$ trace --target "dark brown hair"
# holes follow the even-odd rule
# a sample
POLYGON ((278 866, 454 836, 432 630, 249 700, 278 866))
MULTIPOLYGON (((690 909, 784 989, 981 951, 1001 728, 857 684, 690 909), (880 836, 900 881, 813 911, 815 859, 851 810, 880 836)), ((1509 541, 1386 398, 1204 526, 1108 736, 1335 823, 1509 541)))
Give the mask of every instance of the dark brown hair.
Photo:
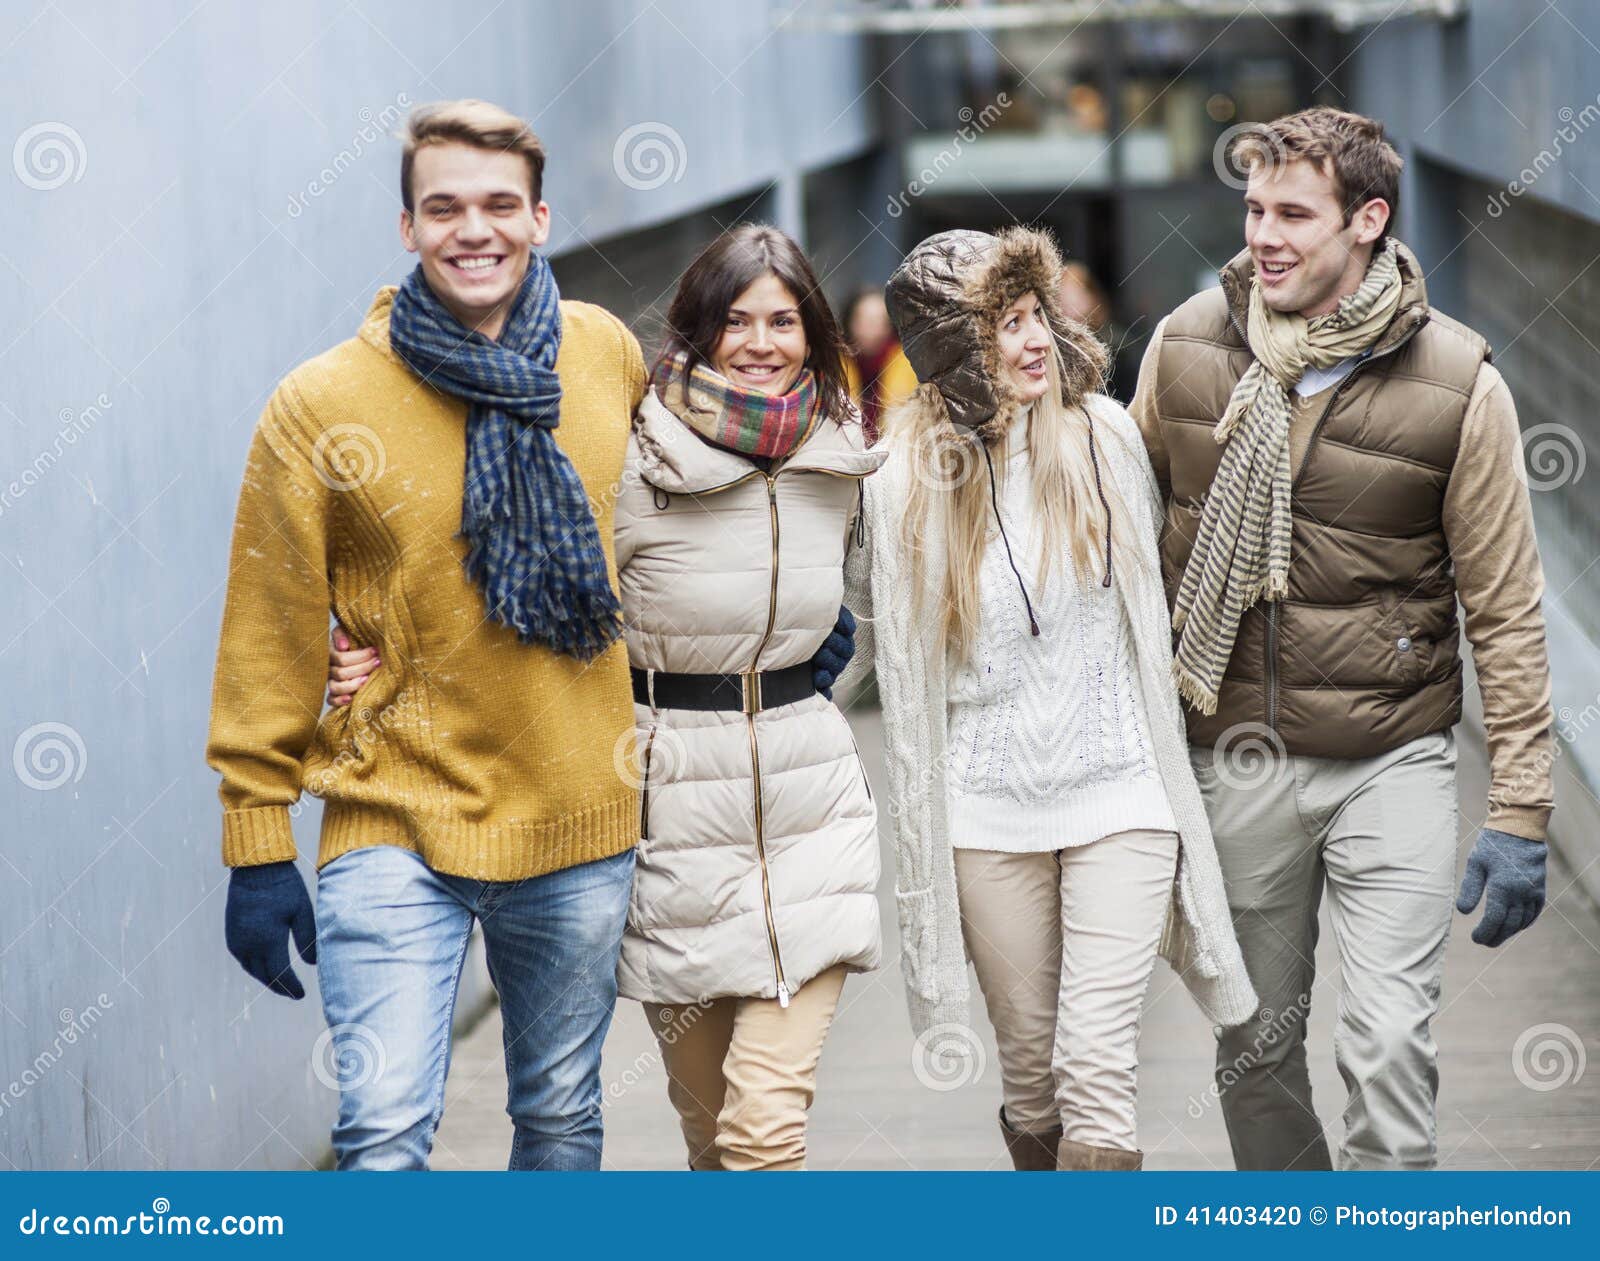
POLYGON ((844 368, 845 344, 838 324, 803 251, 794 240, 774 226, 743 223, 724 232, 703 249, 683 273, 667 314, 667 330, 655 370, 660 373, 679 352, 686 356, 684 374, 711 361, 725 329, 730 308, 745 289, 765 275, 772 274, 795 295, 808 349, 806 364, 814 373, 823 411, 841 424, 852 416, 844 368))
POLYGON ((1356 210, 1374 198, 1382 198, 1389 206, 1391 216, 1380 243, 1394 222, 1399 208, 1400 176, 1404 160, 1385 137, 1382 122, 1354 113, 1319 105, 1246 130, 1235 143, 1233 152, 1240 169, 1250 172, 1260 163, 1273 168, 1294 160, 1306 160, 1333 179, 1344 226, 1348 226, 1356 210))
POLYGON ((417 106, 410 114, 404 131, 400 175, 403 206, 409 212, 414 212, 411 178, 416 152, 422 147, 433 144, 460 143, 493 152, 511 152, 521 154, 527 162, 530 177, 531 207, 536 207, 542 198, 542 177, 546 159, 544 147, 528 123, 500 107, 480 100, 464 99, 417 106))

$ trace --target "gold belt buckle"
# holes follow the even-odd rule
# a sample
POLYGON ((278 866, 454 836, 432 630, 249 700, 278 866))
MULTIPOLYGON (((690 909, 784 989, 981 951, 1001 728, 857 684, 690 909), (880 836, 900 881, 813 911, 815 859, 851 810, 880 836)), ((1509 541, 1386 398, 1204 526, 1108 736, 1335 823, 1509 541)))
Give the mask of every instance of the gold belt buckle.
POLYGON ((742 708, 745 715, 755 715, 762 711, 761 676, 759 671, 746 671, 741 674, 742 708))

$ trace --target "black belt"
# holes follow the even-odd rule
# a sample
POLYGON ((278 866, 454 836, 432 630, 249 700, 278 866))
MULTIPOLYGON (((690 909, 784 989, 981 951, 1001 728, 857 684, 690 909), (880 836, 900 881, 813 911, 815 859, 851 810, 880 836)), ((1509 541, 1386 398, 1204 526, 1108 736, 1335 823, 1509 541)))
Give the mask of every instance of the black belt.
POLYGON ((650 672, 631 667, 633 697, 636 702, 657 708, 754 713, 799 701, 815 693, 812 664, 808 662, 782 669, 757 673, 727 674, 701 674, 653 672, 653 702, 650 672))

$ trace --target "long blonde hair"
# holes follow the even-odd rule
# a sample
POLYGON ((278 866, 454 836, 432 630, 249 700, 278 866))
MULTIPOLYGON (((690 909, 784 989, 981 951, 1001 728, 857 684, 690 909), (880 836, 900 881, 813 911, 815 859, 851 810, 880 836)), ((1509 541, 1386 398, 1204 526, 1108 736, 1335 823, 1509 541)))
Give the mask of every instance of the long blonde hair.
MULTIPOLYGON (((929 384, 888 416, 885 430, 891 442, 905 450, 911 468, 900 543, 918 578, 913 584, 912 617, 919 621, 926 607, 930 557, 924 544, 930 511, 942 511, 946 546, 942 600, 942 638, 957 661, 968 661, 981 629, 979 573, 990 543, 1003 546, 992 509, 989 465, 977 435, 955 432, 929 384)), ((1106 521, 1100 490, 1110 508, 1113 566, 1140 567, 1145 563, 1134 542, 1126 506, 1105 469, 1105 443, 1115 440, 1102 425, 1093 435, 1102 468, 1097 490, 1086 403, 1070 407, 1062 398, 1063 367, 1059 343, 1053 338, 1047 365, 1049 389, 1029 407, 1027 420, 1032 494, 1040 528, 1037 564, 1030 580, 1035 593, 1051 581, 1063 549, 1070 554, 1073 573, 1079 582, 1099 584, 1105 575, 1106 521)), ((1003 448, 994 464, 996 483, 1002 486, 1007 464, 1003 448)))

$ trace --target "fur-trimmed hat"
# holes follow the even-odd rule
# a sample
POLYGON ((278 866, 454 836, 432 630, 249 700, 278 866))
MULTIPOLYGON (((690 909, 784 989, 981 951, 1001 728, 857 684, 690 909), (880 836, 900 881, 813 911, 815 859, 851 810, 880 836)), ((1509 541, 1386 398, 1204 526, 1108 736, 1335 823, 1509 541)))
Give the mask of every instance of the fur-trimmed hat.
MULTIPOLYGON (((906 257, 886 285, 886 305, 908 361, 923 385, 934 387, 949 421, 989 441, 1003 434, 1021 401, 1002 365, 998 339, 998 319, 1024 292, 1036 293, 1061 352, 1063 401, 1071 406, 1102 387, 1107 360, 1106 349, 1088 328, 1064 316, 1057 297, 1064 263, 1048 232, 1016 226, 994 235, 971 230, 946 231, 923 240, 906 257)), ((923 402, 933 403, 932 390, 918 390, 923 402)))

